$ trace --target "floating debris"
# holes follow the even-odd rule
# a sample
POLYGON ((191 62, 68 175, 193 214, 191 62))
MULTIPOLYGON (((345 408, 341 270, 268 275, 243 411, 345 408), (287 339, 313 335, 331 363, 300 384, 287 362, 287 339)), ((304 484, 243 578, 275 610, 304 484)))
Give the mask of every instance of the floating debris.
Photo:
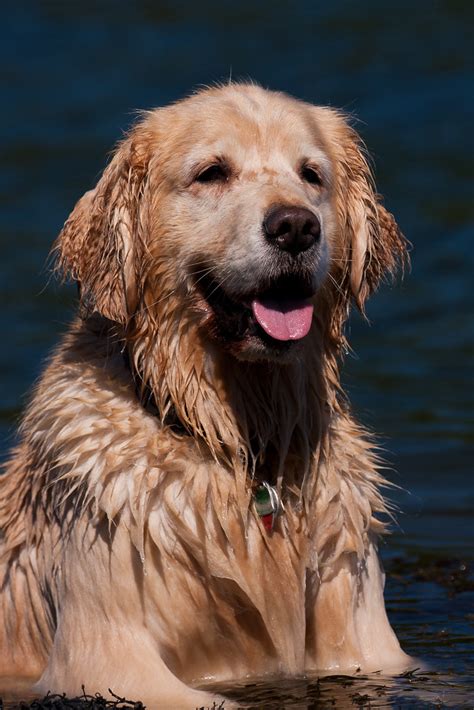
POLYGON ((19 710, 108 710, 112 708, 118 709, 137 710, 145 710, 146 706, 140 701, 132 701, 117 695, 109 688, 109 692, 112 697, 111 699, 106 699, 99 693, 92 695, 86 694, 84 685, 82 688, 82 695, 72 698, 67 697, 66 693, 60 694, 53 694, 49 692, 41 699, 36 699, 31 702, 26 702, 22 701, 18 703, 19 710))
POLYGON ((469 591, 474 591, 474 571, 471 561, 458 558, 449 558, 428 552, 419 553, 415 558, 397 557, 385 563, 387 573, 399 582, 409 584, 412 580, 435 583, 445 588, 450 596, 469 591))

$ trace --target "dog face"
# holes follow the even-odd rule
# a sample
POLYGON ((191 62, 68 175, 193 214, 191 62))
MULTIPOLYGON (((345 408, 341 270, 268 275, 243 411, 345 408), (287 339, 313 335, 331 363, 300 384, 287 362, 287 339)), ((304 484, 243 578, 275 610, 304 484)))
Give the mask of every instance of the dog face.
POLYGON ((201 315, 203 326, 223 347, 246 359, 283 357, 310 332, 314 296, 326 279, 337 229, 332 186, 333 174, 331 160, 320 137, 316 119, 308 108, 284 97, 249 88, 246 92, 232 92, 224 101, 220 92, 196 98, 155 116, 167 136, 168 152, 163 154, 157 170, 157 184, 165 185, 157 206, 156 221, 149 243, 156 259, 162 258, 164 251, 179 270, 175 282, 186 284, 194 307, 201 315))
POLYGON ((368 168, 356 135, 339 114, 252 86, 233 85, 207 90, 172 106, 147 113, 119 148, 95 190, 81 200, 65 226, 58 243, 62 264, 81 284, 82 292, 94 309, 113 320, 126 324, 142 308, 159 310, 159 302, 172 298, 196 318, 204 335, 241 359, 288 361, 305 345, 312 327, 314 309, 331 303, 332 315, 346 313, 351 294, 360 307, 385 270, 391 270, 403 249, 403 240, 390 215, 377 204, 368 168))

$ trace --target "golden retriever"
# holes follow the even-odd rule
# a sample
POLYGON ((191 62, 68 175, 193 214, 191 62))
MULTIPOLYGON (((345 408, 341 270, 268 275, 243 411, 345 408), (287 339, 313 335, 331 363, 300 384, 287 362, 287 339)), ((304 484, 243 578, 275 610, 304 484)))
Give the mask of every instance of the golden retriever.
POLYGON ((96 187, 79 200, 56 242, 59 269, 80 284, 80 313, 45 369, 23 419, 19 444, 10 457, 0 486, 1 673, 39 678, 36 689, 76 693, 85 688, 140 698, 153 707, 194 707, 209 702, 199 683, 250 677, 401 669, 408 662, 388 622, 383 602, 383 575, 377 554, 377 537, 385 528, 376 515, 385 511, 378 460, 366 431, 354 420, 339 381, 339 364, 346 347, 344 327, 352 300, 362 311, 367 296, 406 259, 406 243, 394 220, 379 202, 359 137, 342 114, 251 85, 232 84, 203 90, 173 105, 146 113, 119 145, 96 187))

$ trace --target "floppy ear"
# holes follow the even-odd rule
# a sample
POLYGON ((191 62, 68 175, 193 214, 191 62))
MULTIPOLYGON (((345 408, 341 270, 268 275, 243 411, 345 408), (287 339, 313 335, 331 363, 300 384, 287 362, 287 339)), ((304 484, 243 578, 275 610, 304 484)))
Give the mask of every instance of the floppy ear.
POLYGON ((132 138, 127 138, 118 148, 95 188, 87 193, 79 200, 63 228, 53 248, 58 255, 57 266, 65 275, 77 281, 79 285, 82 311, 86 315, 97 312, 113 321, 125 324, 136 309, 138 299, 136 265, 136 253, 140 246, 140 202, 146 180, 147 169, 145 153, 132 138))
POLYGON ((349 126, 344 116, 332 109, 322 108, 317 110, 319 117, 319 125, 323 127, 323 135, 328 138, 328 149, 332 153, 335 165, 334 190, 340 228, 343 240, 341 257, 340 261, 343 265, 341 283, 345 283, 360 310, 363 311, 366 299, 374 291, 385 276, 393 276, 399 267, 403 267, 408 261, 407 242, 391 214, 382 206, 380 196, 376 194, 372 175, 364 151, 362 142, 356 131, 349 126))

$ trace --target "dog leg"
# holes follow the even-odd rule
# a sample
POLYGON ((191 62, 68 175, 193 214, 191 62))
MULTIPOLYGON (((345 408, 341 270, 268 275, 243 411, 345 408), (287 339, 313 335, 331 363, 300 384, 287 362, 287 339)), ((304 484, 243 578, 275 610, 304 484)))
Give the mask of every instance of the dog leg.
POLYGON ((360 671, 367 672, 379 670, 397 673, 409 667, 411 658, 403 652, 387 618, 383 599, 384 577, 375 544, 370 542, 365 560, 358 560, 355 553, 346 553, 322 570, 312 616, 308 621, 308 640, 306 666, 309 671, 350 672, 360 671))
MULTIPOLYGON (((148 709, 172 708, 188 710, 218 706, 224 699, 208 692, 193 689, 185 685, 168 669, 148 634, 141 628, 110 626, 102 628, 95 625, 85 637, 78 628, 73 636, 63 626, 59 626, 47 668, 34 688, 35 692, 45 693, 49 691, 75 696, 82 694, 82 685, 89 694, 99 693, 109 698, 109 689, 118 696, 144 703, 148 709)), ((229 701, 225 700, 225 709, 232 707, 229 701)))

